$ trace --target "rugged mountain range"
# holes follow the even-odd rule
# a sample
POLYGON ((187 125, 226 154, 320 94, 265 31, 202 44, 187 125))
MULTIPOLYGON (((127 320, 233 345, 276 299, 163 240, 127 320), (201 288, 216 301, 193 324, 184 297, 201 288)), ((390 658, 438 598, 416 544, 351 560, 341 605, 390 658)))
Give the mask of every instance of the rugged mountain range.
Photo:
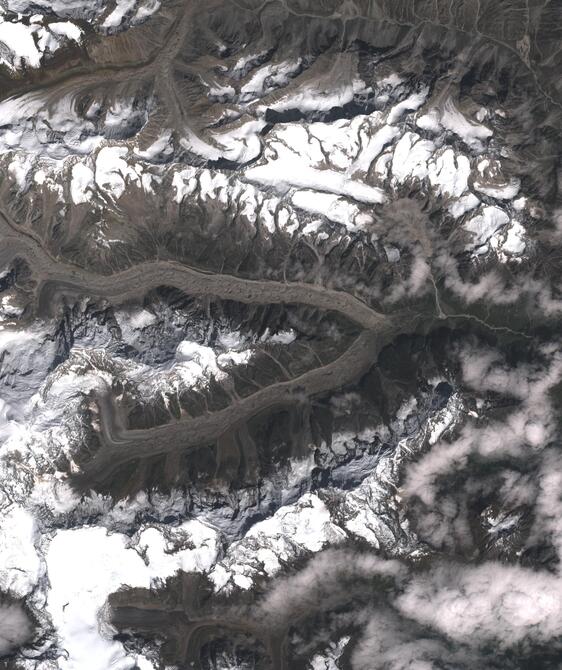
POLYGON ((377 670, 537 670, 562 668, 562 455, 560 451, 562 275, 561 130, 562 6, 554 0, 409 0, 0 0, 0 668, 19 670, 377 670))

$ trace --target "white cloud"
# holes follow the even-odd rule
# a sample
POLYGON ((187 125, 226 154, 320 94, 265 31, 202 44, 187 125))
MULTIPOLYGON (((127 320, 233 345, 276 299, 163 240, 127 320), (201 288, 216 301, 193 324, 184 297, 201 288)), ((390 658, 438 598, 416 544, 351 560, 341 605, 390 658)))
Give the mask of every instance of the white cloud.
POLYGON ((558 577, 519 567, 488 562, 478 567, 453 565, 443 566, 415 578, 395 601, 395 605, 402 614, 424 625, 428 625, 456 641, 477 645, 493 642, 502 650, 527 639, 543 643, 562 634, 562 583, 558 577))
POLYGON ((29 619, 21 606, 16 603, 0 603, 0 657, 13 651, 26 642, 29 638, 32 631, 32 627, 29 619))

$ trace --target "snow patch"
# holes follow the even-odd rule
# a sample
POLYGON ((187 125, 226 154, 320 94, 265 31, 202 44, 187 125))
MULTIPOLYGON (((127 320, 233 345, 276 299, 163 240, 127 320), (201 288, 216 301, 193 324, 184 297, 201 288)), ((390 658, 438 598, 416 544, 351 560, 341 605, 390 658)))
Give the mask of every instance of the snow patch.
POLYGON ((34 546, 37 535, 36 525, 33 517, 21 507, 15 506, 8 511, 4 511, 0 520, 0 591, 16 598, 22 598, 29 595, 38 582, 42 572, 41 561, 34 546))
POLYGON ((297 208, 313 214, 320 215, 351 230, 355 230, 364 226, 372 221, 372 217, 366 214, 362 213, 358 206, 349 202, 347 199, 335 195, 306 190, 295 192, 292 197, 292 204, 297 208))
POLYGON ((76 205, 85 203, 91 201, 93 196, 93 192, 95 188, 95 179, 93 170, 83 163, 77 163, 72 167, 71 178, 71 183, 70 187, 72 200, 76 205))
POLYGON ((288 188, 294 187, 302 189, 310 189, 321 192, 346 196, 359 202, 367 204, 377 204, 385 201, 384 192, 380 189, 363 183, 349 181, 345 175, 332 170, 322 170, 304 165, 297 159, 282 161, 275 161, 248 169, 244 174, 245 178, 251 182, 280 189, 284 186, 288 188))
POLYGON ((476 151, 482 151, 485 143, 493 134, 492 130, 481 124, 470 121, 458 110, 450 98, 445 104, 441 115, 440 122, 442 126, 459 137, 472 149, 476 151))
POLYGON ((170 531, 172 537, 166 540, 156 528, 148 528, 140 533, 138 548, 133 547, 128 537, 117 533, 109 535, 104 528, 94 527, 57 531, 47 549, 46 557, 50 587, 46 606, 60 637, 61 654, 58 659, 59 670, 106 670, 110 668, 128 670, 136 666, 136 659, 127 655, 121 643, 111 640, 112 630, 103 611, 108 595, 124 586, 149 588, 154 580, 166 578, 182 568, 205 571, 209 569, 216 559, 219 548, 217 533, 200 522, 192 521, 170 531), (185 544, 177 550, 179 538, 185 544), (144 558, 137 551, 144 550, 144 558))
POLYGON ((331 521, 330 513, 325 505, 316 494, 306 493, 295 504, 282 507, 269 519, 255 524, 242 539, 230 546, 224 559, 218 563, 209 575, 217 591, 230 591, 234 585, 245 590, 251 588, 256 577, 260 575, 272 576, 280 571, 285 563, 304 553, 320 551, 327 544, 336 544, 346 539, 346 533, 331 521))
POLYGON ((467 193, 451 203, 448 207, 449 213, 455 218, 459 218, 468 212, 479 206, 480 201, 473 193, 467 193))
POLYGON ((486 244, 495 233, 499 229, 504 226, 509 222, 509 216, 501 209, 495 206, 486 206, 481 211, 481 213, 475 216, 464 224, 464 228, 472 234, 473 239, 470 248, 476 249, 476 253, 485 253, 487 250, 486 244))
POLYGON ((46 54, 52 53, 61 47, 64 43, 69 41, 80 42, 82 35, 82 29, 70 22, 55 22, 42 26, 38 17, 35 21, 28 24, 18 21, 9 21, 4 19, 0 12, 0 43, 4 48, 0 50, 0 63, 6 65, 10 70, 14 71, 26 68, 39 68, 46 54))

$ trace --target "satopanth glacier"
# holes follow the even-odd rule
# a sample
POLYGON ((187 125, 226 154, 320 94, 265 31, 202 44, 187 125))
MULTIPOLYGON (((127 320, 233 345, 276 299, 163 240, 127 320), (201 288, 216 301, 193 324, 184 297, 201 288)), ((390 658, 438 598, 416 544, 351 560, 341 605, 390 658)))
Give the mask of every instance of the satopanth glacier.
POLYGON ((562 466, 562 198, 562 8, 553 0, 205 0, 0 0, 0 669, 29 670, 558 670, 562 665, 562 466))

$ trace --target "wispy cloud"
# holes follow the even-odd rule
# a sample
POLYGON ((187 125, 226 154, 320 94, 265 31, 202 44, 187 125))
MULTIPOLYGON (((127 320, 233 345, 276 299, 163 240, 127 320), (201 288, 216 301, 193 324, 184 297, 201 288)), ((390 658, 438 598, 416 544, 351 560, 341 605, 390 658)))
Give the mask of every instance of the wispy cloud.
POLYGON ((543 643, 562 635, 562 582, 557 576, 499 563, 489 562, 479 566, 444 565, 414 579, 396 600, 395 605, 402 614, 421 624, 429 626, 457 641, 477 646, 492 642, 504 649, 526 640, 543 643))
POLYGON ((29 619, 22 607, 17 603, 0 603, 0 656, 6 655, 18 648, 30 638, 32 631, 32 627, 29 619))
POLYGON ((349 594, 349 585, 358 581, 376 578, 399 580, 406 576, 406 568, 398 561, 384 559, 374 555, 364 554, 347 550, 327 550, 313 557, 306 566, 294 574, 274 581, 272 587, 258 605, 257 615, 267 621, 269 626, 275 626, 300 612, 329 607, 331 603, 337 603, 339 599, 349 594))

